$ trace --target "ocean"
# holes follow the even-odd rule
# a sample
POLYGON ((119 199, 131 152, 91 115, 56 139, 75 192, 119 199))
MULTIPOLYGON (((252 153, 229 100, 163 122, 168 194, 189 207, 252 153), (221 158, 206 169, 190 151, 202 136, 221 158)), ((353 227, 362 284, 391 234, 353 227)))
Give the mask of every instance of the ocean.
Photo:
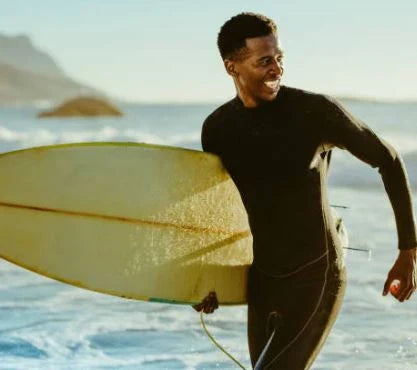
MULTIPOLYGON (((238 367, 213 346, 202 330, 197 312, 187 306, 126 300, 80 289, 37 275, 4 261, 0 261, 0 369, 234 369, 238 367)), ((381 293, 386 276, 397 255, 397 238, 393 213, 377 169, 364 164, 347 152, 336 148, 332 160, 329 182, 330 203, 350 207, 338 211, 343 218, 348 230, 351 247, 369 249, 370 253, 348 250, 346 257, 348 286, 341 312, 313 368, 317 370, 356 369, 417 369, 417 295, 402 304, 390 296, 383 297, 381 293)), ((0 107, 0 152, 35 146, 74 142, 103 141, 131 141, 171 145, 200 150, 200 131, 203 120, 217 106, 213 104, 201 105, 170 105, 122 104, 121 108, 125 114, 123 118, 63 119, 37 119, 36 115, 46 104, 29 107, 0 107)), ((417 103, 376 103, 350 100, 344 102, 348 109, 365 122, 378 134, 390 143, 401 153, 407 168, 414 198, 414 208, 417 212, 417 103)), ((219 307, 214 314, 206 316, 207 325, 216 339, 248 368, 250 367, 246 335, 246 306, 219 307)))

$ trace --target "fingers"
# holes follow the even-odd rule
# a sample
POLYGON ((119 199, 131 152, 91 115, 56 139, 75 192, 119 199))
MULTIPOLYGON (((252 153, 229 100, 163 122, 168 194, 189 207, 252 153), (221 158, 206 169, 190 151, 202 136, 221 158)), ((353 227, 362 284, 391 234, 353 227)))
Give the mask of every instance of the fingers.
POLYGON ((405 288, 403 293, 399 295, 399 299, 401 303, 402 302, 409 299, 415 291, 416 290, 416 286, 414 282, 410 281, 409 281, 406 288, 405 288))
POLYGON ((393 281, 393 278, 390 276, 389 275, 384 285, 383 292, 383 296, 386 296, 390 290, 391 285, 393 281))
POLYGON ((414 292, 414 291, 415 290, 411 289, 405 299, 406 300, 408 300, 414 292))
POLYGON ((416 290, 417 289, 416 276, 413 274, 411 282, 411 288, 409 293, 406 298, 407 301, 416 290))
POLYGON ((218 304, 217 297, 215 292, 210 292, 208 296, 205 298, 203 302, 205 301, 205 306, 203 310, 203 312, 207 314, 215 312, 213 311, 218 308, 218 304))
POLYGON ((217 309, 219 307, 216 293, 214 292, 210 292, 209 296, 213 303, 214 309, 217 309))
POLYGON ((198 304, 192 306, 192 308, 198 312, 200 312, 201 311, 203 307, 203 303, 202 302, 198 304))
POLYGON ((391 294, 399 301, 402 302, 409 299, 412 295, 416 289, 416 285, 414 281, 408 279, 403 282, 400 282, 399 291, 391 294))
POLYGON ((400 288, 398 293, 396 296, 397 300, 398 300, 401 302, 403 302, 410 292, 410 285, 408 281, 407 281, 402 284, 400 284, 400 288))
POLYGON ((397 279, 393 276, 389 275, 384 285, 382 296, 386 296, 390 292, 398 301, 402 302, 409 299, 412 295, 416 289, 416 283, 414 277, 407 279, 402 280, 397 279))
POLYGON ((217 297, 215 292, 210 292, 203 300, 202 302, 193 306, 192 307, 198 312, 202 311, 207 314, 215 312, 213 311, 218 308, 218 302, 217 297))

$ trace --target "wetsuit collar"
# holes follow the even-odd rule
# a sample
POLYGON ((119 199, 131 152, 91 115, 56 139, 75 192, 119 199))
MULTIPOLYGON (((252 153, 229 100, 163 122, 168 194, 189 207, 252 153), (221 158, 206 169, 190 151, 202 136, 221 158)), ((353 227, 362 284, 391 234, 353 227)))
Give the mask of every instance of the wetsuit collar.
POLYGON ((248 111, 255 112, 260 111, 267 110, 282 100, 282 96, 284 95, 284 91, 287 87, 283 85, 281 85, 277 95, 274 100, 270 101, 266 101, 259 105, 255 107, 245 107, 245 106, 239 96, 237 94, 236 96, 233 100, 234 105, 238 108, 241 109, 248 111))

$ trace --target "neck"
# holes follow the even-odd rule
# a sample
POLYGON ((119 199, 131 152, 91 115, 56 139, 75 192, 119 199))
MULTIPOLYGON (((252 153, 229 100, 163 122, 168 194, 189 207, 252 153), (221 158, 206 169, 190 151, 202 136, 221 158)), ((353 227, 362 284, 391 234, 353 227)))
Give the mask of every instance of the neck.
POLYGON ((235 86, 237 95, 242 102, 245 107, 248 108, 253 108, 259 106, 260 103, 256 100, 252 98, 249 94, 248 95, 244 89, 243 89, 234 81, 235 86))

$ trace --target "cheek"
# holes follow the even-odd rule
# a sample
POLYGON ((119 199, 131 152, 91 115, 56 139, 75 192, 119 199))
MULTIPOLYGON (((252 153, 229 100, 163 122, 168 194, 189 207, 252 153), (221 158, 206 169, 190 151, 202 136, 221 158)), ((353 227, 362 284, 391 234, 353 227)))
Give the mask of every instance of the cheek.
POLYGON ((253 73, 247 73, 244 77, 242 82, 246 87, 254 89, 255 88, 257 89, 262 86, 263 82, 263 77, 256 73, 251 72, 253 73))
POLYGON ((257 78, 254 78, 251 85, 255 93, 259 94, 263 94, 264 90, 265 87, 263 78, 258 76, 255 77, 257 78))

